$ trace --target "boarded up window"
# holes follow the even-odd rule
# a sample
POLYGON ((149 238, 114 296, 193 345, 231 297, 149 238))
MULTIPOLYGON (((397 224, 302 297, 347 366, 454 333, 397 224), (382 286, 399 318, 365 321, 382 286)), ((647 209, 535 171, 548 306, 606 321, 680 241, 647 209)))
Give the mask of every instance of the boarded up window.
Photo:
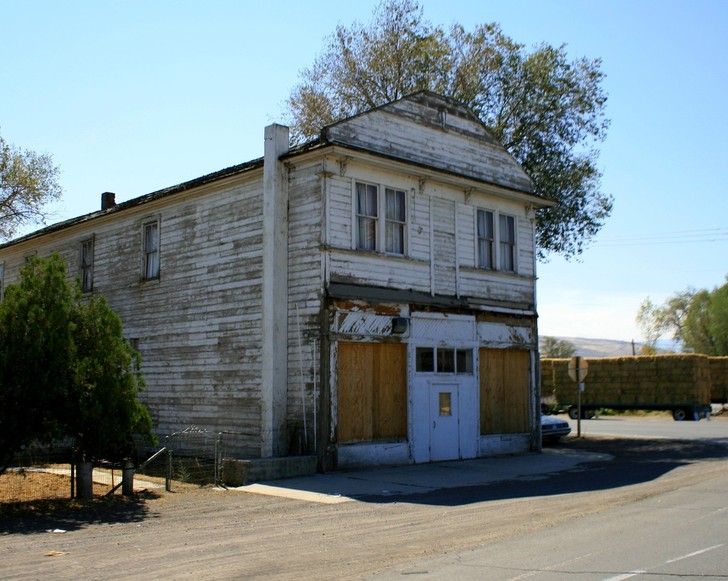
POLYGON ((381 440, 406 439, 407 428, 406 417, 406 344, 339 343, 338 352, 337 382, 338 388, 338 441, 343 443, 381 440))
POLYGON ((530 388, 530 353, 526 350, 492 349, 480 349, 480 415, 481 435, 494 434, 523 433, 529 432, 530 388))

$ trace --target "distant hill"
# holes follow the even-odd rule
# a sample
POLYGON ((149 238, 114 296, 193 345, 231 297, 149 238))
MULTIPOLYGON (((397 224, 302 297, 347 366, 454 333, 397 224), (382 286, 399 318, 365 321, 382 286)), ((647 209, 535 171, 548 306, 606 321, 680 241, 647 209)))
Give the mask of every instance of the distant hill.
MULTIPOLYGON (((615 357, 630 356, 634 354, 639 354, 643 343, 634 342, 634 352, 633 349, 633 343, 629 341, 624 341, 575 337, 553 337, 571 343, 576 349, 575 355, 586 357, 615 357)), ((669 341, 659 342, 659 351, 666 353, 679 351, 678 346, 669 341)), ((543 336, 539 338, 543 340, 543 336)))

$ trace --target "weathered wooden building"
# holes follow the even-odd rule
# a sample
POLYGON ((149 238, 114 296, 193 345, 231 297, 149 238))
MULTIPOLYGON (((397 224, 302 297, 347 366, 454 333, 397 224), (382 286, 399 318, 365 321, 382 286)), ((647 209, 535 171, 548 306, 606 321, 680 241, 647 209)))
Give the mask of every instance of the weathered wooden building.
POLYGON ((239 457, 271 457, 318 452, 322 467, 433 461, 536 449, 540 446, 534 215, 550 203, 534 194, 530 178, 466 107, 424 91, 326 127, 316 141, 289 150, 288 128, 274 124, 265 130, 264 157, 115 205, 113 193, 102 195, 102 210, 43 229, 0 247, 0 285, 13 284, 27 256, 62 253, 71 276, 79 274, 86 293, 102 293, 124 321, 125 334, 141 352, 147 388, 143 396, 161 436, 192 425, 215 432, 227 432, 239 457))

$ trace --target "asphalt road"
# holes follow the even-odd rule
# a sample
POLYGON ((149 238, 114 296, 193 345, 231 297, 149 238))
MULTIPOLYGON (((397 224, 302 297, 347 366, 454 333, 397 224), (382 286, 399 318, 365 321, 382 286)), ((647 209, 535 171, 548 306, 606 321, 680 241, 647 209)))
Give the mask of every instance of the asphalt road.
POLYGON ((728 516, 728 475, 716 478, 609 510, 521 536, 435 559, 418 561, 369 578, 380 581, 411 579, 455 579, 459 581, 512 580, 560 581, 564 579, 619 581, 629 579, 728 579, 728 528, 725 523, 728 516))
MULTIPOLYGON (((677 422, 667 415, 622 416, 601 416, 595 419, 581 420, 581 434, 587 437, 591 435, 642 438, 691 440, 728 440, 728 417, 723 415, 715 417, 709 421, 704 419, 697 422, 693 421, 685 421, 677 422)), ((572 435, 577 433, 577 421, 568 419, 566 415, 558 417, 568 420, 572 428, 572 435)))

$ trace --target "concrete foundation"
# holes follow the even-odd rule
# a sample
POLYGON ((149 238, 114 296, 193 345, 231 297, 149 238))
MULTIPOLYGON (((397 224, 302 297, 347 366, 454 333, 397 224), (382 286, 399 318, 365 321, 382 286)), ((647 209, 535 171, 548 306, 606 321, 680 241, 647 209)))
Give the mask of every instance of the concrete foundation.
POLYGON ((315 474, 317 470, 317 456, 291 456, 289 457, 277 457, 241 460, 233 459, 223 459, 222 481, 225 486, 234 487, 255 482, 315 474))

